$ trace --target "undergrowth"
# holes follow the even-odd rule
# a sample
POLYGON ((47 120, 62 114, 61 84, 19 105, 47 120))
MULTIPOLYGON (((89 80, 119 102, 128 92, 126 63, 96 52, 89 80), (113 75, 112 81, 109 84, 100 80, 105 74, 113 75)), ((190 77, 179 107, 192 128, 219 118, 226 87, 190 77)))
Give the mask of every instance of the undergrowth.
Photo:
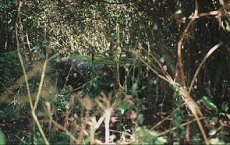
MULTIPOLYGON (((191 14, 182 18, 178 18, 182 12, 178 11, 168 18, 164 18, 162 26, 155 24, 155 20, 151 20, 154 9, 147 9, 155 4, 147 3, 146 7, 141 7, 139 1, 135 3, 138 12, 130 6, 119 8, 130 10, 125 14, 119 13, 110 16, 115 18, 114 22, 110 24, 110 17, 102 20, 104 16, 99 13, 106 10, 98 3, 91 6, 94 16, 98 16, 98 21, 93 21, 93 26, 84 26, 88 20, 87 18, 78 29, 82 29, 82 34, 73 33, 76 24, 65 24, 60 18, 60 25, 56 26, 59 19, 55 19, 53 24, 49 18, 56 18, 59 13, 58 8, 54 14, 48 9, 59 4, 48 0, 51 7, 46 7, 45 0, 38 8, 39 14, 34 15, 33 21, 29 14, 32 7, 37 7, 37 1, 25 3, 21 1, 14 1, 18 8, 13 11, 15 19, 15 24, 11 25, 10 32, 14 31, 14 35, 16 51, 1 53, 0 60, 0 144, 17 144, 21 145, 34 144, 135 144, 225 144, 230 142, 229 135, 230 122, 229 105, 229 80, 225 80, 227 75, 221 78, 221 71, 216 75, 206 75, 200 78, 199 73, 211 73, 202 69, 214 54, 225 44, 219 40, 210 45, 206 53, 189 51, 184 41, 187 39, 195 42, 199 40, 192 37, 200 29, 192 28, 199 24, 196 18, 218 16, 218 22, 228 29, 227 25, 221 20, 221 16, 227 17, 227 4, 220 0, 222 7, 218 10, 203 13, 197 12, 200 8, 197 0, 195 0, 191 14), (179 42, 166 42, 171 31, 157 30, 161 27, 166 27, 170 19, 176 20, 179 25, 172 37, 179 42), (89 56, 76 55, 77 50, 89 56), (99 33, 104 25, 108 26, 103 33, 99 33), (145 18, 149 19, 145 25, 140 25, 145 18), (191 59, 191 56, 199 55, 199 59, 191 59), (130 12, 134 13, 134 20, 131 24, 132 17, 130 12), (131 27, 127 29, 123 28, 122 24, 131 27), (170 49, 176 45, 173 43, 177 43, 175 51, 170 49), (32 33, 28 35, 30 29, 37 32, 32 33), (154 35, 148 35, 150 28, 154 35), (27 30, 24 26, 33 25, 27 30), (106 56, 97 55, 97 51, 106 56), (139 26, 133 28, 130 24, 139 26), (78 45, 78 40, 83 45, 78 45), (182 33, 178 36, 177 31, 182 33), (139 29, 137 34, 135 28, 139 29), (184 48, 186 53, 182 54, 184 48), (93 29, 94 25, 97 29, 93 29)), ((164 0, 157 9, 161 12, 164 5, 164 0)), ((92 2, 83 1, 84 9, 92 2)), ((11 20, 4 20, 7 25, 11 20)), ((118 8, 110 4, 114 10, 118 8)), ((1 7, 7 9, 7 4, 1 7)), ((65 6, 60 12, 65 12, 65 6)), ((72 3, 68 0, 70 8, 72 3)), ((88 16, 87 11, 82 11, 88 16)), ((219 69, 224 70, 222 65, 219 69)), ((200 45, 198 41, 196 47, 200 45)))

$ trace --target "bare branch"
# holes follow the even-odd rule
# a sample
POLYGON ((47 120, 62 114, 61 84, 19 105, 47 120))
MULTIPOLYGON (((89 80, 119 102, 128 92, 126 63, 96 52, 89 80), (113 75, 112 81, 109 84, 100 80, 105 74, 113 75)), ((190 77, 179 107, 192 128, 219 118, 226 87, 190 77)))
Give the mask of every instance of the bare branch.
POLYGON ((191 82, 189 89, 189 93, 191 93, 192 88, 196 79, 198 74, 201 69, 201 68, 210 55, 216 50, 220 47, 221 43, 219 43, 217 44, 210 49, 200 64, 196 70, 196 71, 191 82))
POLYGON ((185 82, 186 84, 185 80, 185 76, 183 66, 182 60, 183 60, 182 56, 182 52, 183 42, 185 38, 185 37, 193 23, 198 15, 198 4, 197 0, 195 2, 195 9, 194 14, 193 14, 191 19, 187 25, 178 43, 177 50, 177 67, 176 76, 178 76, 179 81, 183 87, 184 86, 186 85, 185 82))

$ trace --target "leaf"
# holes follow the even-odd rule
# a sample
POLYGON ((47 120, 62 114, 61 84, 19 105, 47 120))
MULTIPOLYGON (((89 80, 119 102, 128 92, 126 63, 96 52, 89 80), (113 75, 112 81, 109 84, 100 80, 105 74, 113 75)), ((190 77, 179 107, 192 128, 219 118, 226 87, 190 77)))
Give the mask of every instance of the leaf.
POLYGON ((6 139, 4 134, 0 129, 0 145, 6 145, 6 139))
POLYGON ((137 122, 140 126, 143 122, 144 120, 144 118, 143 114, 139 114, 137 118, 137 122))
POLYGON ((222 110, 225 110, 223 111, 228 112, 229 108, 229 103, 227 102, 223 102, 221 105, 222 110))
POLYGON ((209 140, 210 144, 217 145, 217 144, 220 145, 224 145, 225 143, 226 142, 222 141, 218 138, 212 138, 209 140))
POLYGON ((138 91, 139 87, 138 89, 138 83, 136 81, 132 86, 132 90, 131 88, 132 94, 133 96, 137 96, 138 95, 138 91))
POLYGON ((34 142, 34 144, 38 144, 37 145, 41 144, 45 144, 44 139, 41 137, 35 137, 34 142))
POLYGON ((90 143, 90 138, 87 138, 83 140, 82 144, 85 145, 86 145, 90 143))
POLYGON ((213 136, 217 133, 217 129, 213 128, 212 130, 211 128, 209 132, 208 135, 213 136))
POLYGON ((118 108, 118 109, 121 113, 121 115, 124 114, 125 111, 128 110, 129 106, 128 104, 122 103, 121 103, 118 108))
POLYGON ((200 101, 207 109, 211 111, 215 111, 216 114, 218 112, 218 108, 217 107, 211 100, 212 99, 207 98, 209 97, 203 96, 200 100, 200 101))

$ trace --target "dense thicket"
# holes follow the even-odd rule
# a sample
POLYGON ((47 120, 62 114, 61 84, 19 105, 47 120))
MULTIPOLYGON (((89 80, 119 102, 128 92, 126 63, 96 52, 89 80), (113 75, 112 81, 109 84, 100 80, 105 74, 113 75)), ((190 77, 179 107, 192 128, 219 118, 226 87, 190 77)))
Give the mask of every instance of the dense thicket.
MULTIPOLYGON (((150 62, 154 67, 158 65, 154 59, 158 60, 173 79, 181 85, 188 88, 198 67, 204 59, 206 54, 217 44, 221 44, 219 48, 214 52, 210 56, 205 62, 198 75, 190 95, 197 101, 207 118, 217 117, 220 121, 223 117, 229 116, 230 98, 230 25, 230 4, 228 0, 199 0, 195 1, 169 0, 141 0, 137 1, 133 0, 49 0, 45 1, 35 0, 18 1, 16 0, 1 0, 0 5, 0 91, 2 98, 9 94, 8 90, 12 91, 10 96, 26 96, 25 88, 23 80, 20 63, 16 51, 18 47, 23 57, 24 65, 27 72, 34 71, 46 58, 47 51, 58 59, 65 57, 72 57, 79 55, 83 55, 90 56, 92 63, 99 56, 104 56, 103 61, 110 60, 114 63, 114 72, 113 79, 119 81, 119 72, 115 73, 120 62, 126 71, 125 79, 127 77, 128 82, 125 87, 124 79, 120 90, 114 87, 114 92, 119 91, 124 95, 131 95, 140 102, 134 105, 135 111, 144 114, 145 125, 151 125, 162 119, 158 113, 170 114, 174 108, 181 104, 176 99, 178 96, 175 90, 163 80, 157 77, 148 66, 150 62), (179 69, 179 58, 182 58, 183 69, 185 76, 185 84, 181 83, 179 69), (182 38, 182 56, 178 56, 179 43, 182 38), (219 113, 212 114, 207 106, 216 108, 219 113), (199 11, 197 17, 192 21, 195 10, 199 11), (141 59, 134 55, 137 51, 141 59), (147 65, 141 60, 144 60, 149 63, 147 65), (18 38, 16 38, 15 32, 18 32, 18 38), (15 44, 17 39, 20 45, 15 44), (19 84, 19 88, 15 87, 19 84), (205 100, 208 96, 209 100, 205 100), (158 117, 154 119, 153 116, 158 117)), ((84 87, 86 91, 85 95, 98 95, 91 93, 101 91, 98 83, 106 83, 94 78, 101 78, 88 70, 87 68, 88 78, 82 82, 88 82, 84 87), (94 90, 88 88, 89 86, 94 88, 94 90)), ((57 76, 52 71, 48 72, 52 79, 48 79, 51 86, 56 86, 55 81, 49 80, 58 80, 57 76)), ((30 80, 31 88, 34 92, 39 84, 35 81, 30 80)), ((7 111, 6 102, 7 99, 0 99, 4 110, 3 114, 7 111)), ((184 116, 186 111, 182 108, 176 116, 184 116)), ((183 141, 185 134, 184 129, 178 131, 183 141)), ((55 91, 49 94, 58 96, 61 91, 55 91)), ((63 82, 62 86, 70 70, 63 70, 68 73, 66 76, 62 76, 63 82)), ((30 74, 39 74, 42 70, 36 69, 35 73, 30 74)), ((11 114, 0 116, 4 120, 11 114)), ((50 69, 56 69, 52 62, 50 69)), ((79 107, 76 107, 74 111, 79 112, 79 107)), ((223 137, 223 141, 230 141, 223 137)), ((31 78, 39 79, 31 75, 31 78)), ((53 137, 50 141, 56 141, 53 137)), ((178 121, 182 124, 184 120, 178 121)), ((63 104, 56 103, 57 106, 63 104)), ((71 91, 76 88, 70 88, 71 91)), ((73 72, 72 77, 76 74, 73 72)))

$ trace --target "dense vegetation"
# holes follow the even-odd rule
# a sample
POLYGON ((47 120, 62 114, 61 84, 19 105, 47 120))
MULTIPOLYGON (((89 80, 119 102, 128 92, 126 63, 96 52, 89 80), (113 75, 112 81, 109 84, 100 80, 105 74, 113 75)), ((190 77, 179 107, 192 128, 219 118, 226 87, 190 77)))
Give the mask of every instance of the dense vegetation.
POLYGON ((190 1, 176 0, 76 0, 0 0, 0 132, 0 144, 107 144, 111 143, 124 144, 219 144, 230 143, 230 22, 230 2, 226 0, 194 0, 190 1))

